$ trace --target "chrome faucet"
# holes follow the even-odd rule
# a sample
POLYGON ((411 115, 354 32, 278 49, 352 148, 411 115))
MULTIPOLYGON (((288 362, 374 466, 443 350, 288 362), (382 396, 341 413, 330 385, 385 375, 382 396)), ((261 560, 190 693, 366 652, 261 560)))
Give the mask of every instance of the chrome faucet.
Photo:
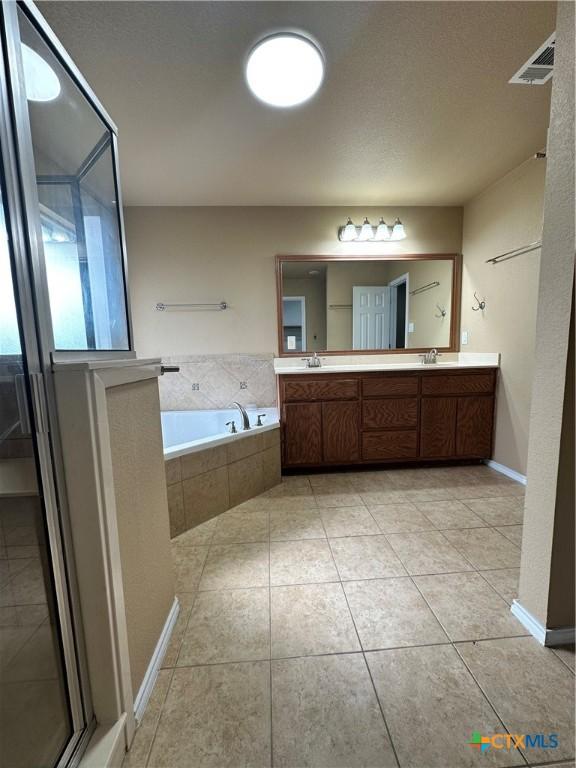
POLYGON ((233 402, 233 405, 237 407, 241 414, 243 427, 244 431, 251 429, 249 418, 247 413, 245 409, 241 404, 237 402, 233 402))
POLYGON ((321 360, 318 356, 317 352, 313 352, 313 356, 301 359, 306 362, 306 368, 316 368, 322 366, 321 360))
POLYGON ((433 364, 437 364, 437 359, 440 354, 436 348, 432 348, 429 352, 421 354, 422 359, 422 363, 426 365, 433 364))

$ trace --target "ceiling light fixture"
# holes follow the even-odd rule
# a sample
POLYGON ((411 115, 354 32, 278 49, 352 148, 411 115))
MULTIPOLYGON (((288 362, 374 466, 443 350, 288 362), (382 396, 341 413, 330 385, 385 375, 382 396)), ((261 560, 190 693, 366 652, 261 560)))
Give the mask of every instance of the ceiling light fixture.
POLYGON ((307 38, 302 35, 291 33, 280 33, 262 39, 250 52, 246 67, 246 80, 250 89, 257 98, 269 105, 282 108, 292 107, 307 101, 318 91, 324 76, 324 59, 318 47, 307 38))
POLYGON ((346 225, 338 227, 338 239, 342 242, 372 242, 395 241, 405 239, 407 235, 404 226, 398 217, 393 226, 387 225, 381 216, 379 223, 375 229, 371 224, 366 216, 361 226, 356 226, 349 217, 346 225))
POLYGON ((27 99, 31 101, 45 102, 54 100, 60 95, 61 89, 61 84, 56 74, 50 65, 35 51, 23 43, 21 47, 25 87, 27 99))

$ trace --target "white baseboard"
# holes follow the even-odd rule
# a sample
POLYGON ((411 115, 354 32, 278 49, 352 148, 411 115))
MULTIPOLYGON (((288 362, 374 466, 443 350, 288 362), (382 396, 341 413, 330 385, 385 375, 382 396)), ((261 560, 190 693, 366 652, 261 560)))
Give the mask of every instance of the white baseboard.
POLYGON ((491 468, 524 485, 526 485, 527 481, 527 477, 516 471, 502 464, 492 460, 485 460, 484 463, 491 468))
POLYGON ((576 631, 575 627, 569 627, 549 629, 543 625, 518 602, 518 600, 514 600, 511 607, 511 612, 534 637, 543 645, 547 647, 559 646, 574 643, 576 631))
POLYGON ((175 624, 179 613, 180 607, 179 602, 176 596, 168 615, 140 688, 134 702, 134 713, 137 723, 140 723, 149 700, 152 691, 175 624))

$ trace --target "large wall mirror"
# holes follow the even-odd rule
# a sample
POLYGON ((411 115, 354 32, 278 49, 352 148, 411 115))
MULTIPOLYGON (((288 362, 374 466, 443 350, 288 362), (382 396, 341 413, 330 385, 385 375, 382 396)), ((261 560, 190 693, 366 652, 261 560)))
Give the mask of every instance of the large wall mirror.
POLYGON ((279 347, 280 356, 314 353, 350 353, 415 352, 435 347, 445 351, 458 351, 461 257, 456 254, 411 255, 367 257, 317 256, 277 256, 279 347))

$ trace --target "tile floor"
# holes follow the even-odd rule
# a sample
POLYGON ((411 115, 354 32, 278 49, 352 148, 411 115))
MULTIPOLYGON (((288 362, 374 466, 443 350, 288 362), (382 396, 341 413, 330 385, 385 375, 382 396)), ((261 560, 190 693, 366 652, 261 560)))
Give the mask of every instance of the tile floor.
POLYGON ((573 765, 574 648, 554 651, 540 647, 509 612, 518 581, 524 488, 484 466, 463 468, 413 469, 287 477, 275 488, 173 540, 181 612, 150 702, 123 768, 258 766, 328 768, 395 766, 410 768, 464 768, 472 766, 573 765), (467 745, 473 733, 558 733, 557 749, 491 750, 483 754, 467 745))

